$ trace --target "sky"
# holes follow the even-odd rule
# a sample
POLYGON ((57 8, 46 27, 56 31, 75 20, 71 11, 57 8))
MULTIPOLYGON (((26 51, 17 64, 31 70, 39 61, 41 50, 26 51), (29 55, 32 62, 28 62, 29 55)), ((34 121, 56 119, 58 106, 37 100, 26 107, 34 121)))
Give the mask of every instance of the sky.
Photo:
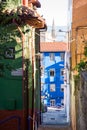
POLYGON ((39 0, 40 4, 41 2, 41 7, 42 8, 38 9, 38 11, 42 16, 43 14, 43 19, 44 17, 48 26, 51 25, 52 26, 53 19, 54 19, 55 25, 58 26, 67 26, 67 17, 68 11, 67 13, 68 9, 68 0, 39 0))

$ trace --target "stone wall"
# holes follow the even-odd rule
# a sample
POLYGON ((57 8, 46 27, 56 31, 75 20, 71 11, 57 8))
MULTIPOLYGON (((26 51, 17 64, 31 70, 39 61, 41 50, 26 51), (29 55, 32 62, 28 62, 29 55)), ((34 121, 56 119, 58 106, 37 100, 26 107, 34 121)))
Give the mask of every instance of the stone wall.
POLYGON ((78 88, 76 92, 76 115, 77 119, 76 122, 77 126, 77 130, 87 130, 87 72, 85 71, 86 72, 81 72, 80 79, 78 84, 77 87, 78 88))

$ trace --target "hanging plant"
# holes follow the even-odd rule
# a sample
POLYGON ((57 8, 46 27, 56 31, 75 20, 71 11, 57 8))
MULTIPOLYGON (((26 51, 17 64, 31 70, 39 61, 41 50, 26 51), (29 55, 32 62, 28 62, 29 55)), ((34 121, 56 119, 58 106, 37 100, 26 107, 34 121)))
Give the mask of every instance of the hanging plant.
POLYGON ((82 60, 81 61, 81 62, 76 65, 75 70, 79 71, 78 72, 78 76, 79 75, 81 71, 87 70, 87 62, 82 60))

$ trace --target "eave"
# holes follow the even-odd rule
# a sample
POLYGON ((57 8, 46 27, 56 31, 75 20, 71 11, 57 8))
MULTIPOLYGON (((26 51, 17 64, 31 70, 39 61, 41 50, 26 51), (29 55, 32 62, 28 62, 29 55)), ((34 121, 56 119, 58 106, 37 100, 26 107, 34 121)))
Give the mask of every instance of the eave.
MULTIPOLYGON (((4 11, 4 14, 7 15, 5 16, 10 18, 11 16, 10 22, 14 21, 12 20, 15 19, 15 21, 16 21, 18 25, 20 25, 24 23, 29 25, 35 28, 40 28, 40 29, 45 27, 45 23, 46 24, 44 19, 35 11, 34 10, 29 8, 25 6, 22 6, 18 7, 18 8, 14 10, 15 9, 11 10, 9 9, 4 11), (17 18, 13 17, 16 15, 14 14, 17 14, 17 18)), ((8 20, 8 22, 7 25, 9 22, 8 20)))

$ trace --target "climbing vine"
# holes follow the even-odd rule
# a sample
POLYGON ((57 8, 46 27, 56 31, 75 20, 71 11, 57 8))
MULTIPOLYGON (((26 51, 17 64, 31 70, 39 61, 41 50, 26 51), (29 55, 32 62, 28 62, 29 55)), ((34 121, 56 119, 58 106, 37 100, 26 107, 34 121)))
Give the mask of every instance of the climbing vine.
MULTIPOLYGON (((2 3, 4 2, 0 2, 0 60, 3 60, 5 57, 5 52, 8 48, 8 51, 6 51, 10 54, 9 55, 13 52, 11 51, 13 50, 9 49, 9 46, 13 47, 15 43, 16 44, 20 42, 19 46, 20 44, 21 46, 22 40, 22 36, 21 33, 23 34, 28 33, 30 31, 29 27, 30 26, 26 25, 25 21, 22 20, 24 15, 22 13, 21 15, 22 9, 20 5, 20 7, 16 7, 15 4, 16 0, 14 0, 14 1, 10 3, 6 2, 2 3), (21 32, 20 34, 20 31, 17 29, 20 28, 21 32), (26 26, 29 26, 27 27, 26 28, 25 30, 24 27, 26 26)), ((13 66, 10 66, 12 65, 8 63, 4 64, 0 62, 0 76, 3 76, 4 69, 7 69, 11 71, 13 68, 14 70, 13 66)))
POLYGON ((75 68, 75 70, 79 71, 78 72, 78 76, 79 75, 81 71, 86 70, 87 70, 87 41, 85 41, 84 44, 84 52, 83 53, 85 57, 84 59, 80 61, 81 62, 77 64, 75 68))

